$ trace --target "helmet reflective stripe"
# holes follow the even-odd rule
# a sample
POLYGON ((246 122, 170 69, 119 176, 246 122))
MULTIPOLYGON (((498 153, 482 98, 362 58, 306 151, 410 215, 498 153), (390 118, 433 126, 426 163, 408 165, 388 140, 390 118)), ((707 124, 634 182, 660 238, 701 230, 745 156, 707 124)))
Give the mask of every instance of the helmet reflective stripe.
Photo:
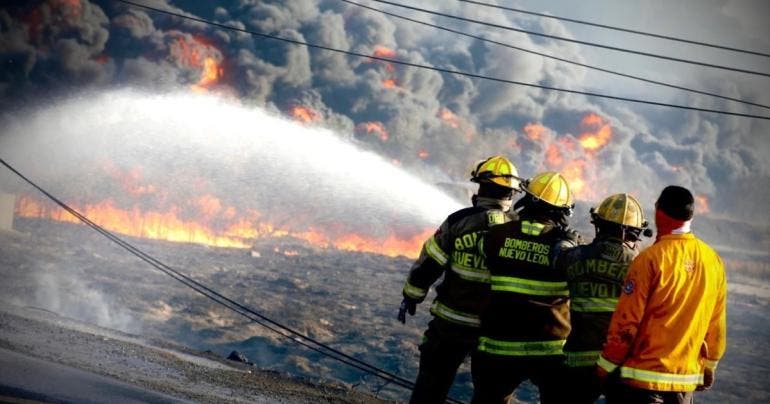
POLYGON ((599 357, 602 351, 563 351, 566 356, 566 365, 570 367, 595 366, 599 357))
POLYGON ((573 297, 571 300, 571 310, 575 312, 614 312, 618 302, 618 298, 604 298, 582 297, 573 297))
POLYGON ((536 222, 522 221, 521 224, 521 229, 522 233, 529 235, 536 236, 540 235, 545 226, 544 224, 536 222))
POLYGON ((633 368, 629 367, 621 366, 620 371, 621 378, 628 378, 650 383, 664 383, 670 386, 685 387, 702 384, 703 382, 703 374, 677 374, 658 372, 633 368))
POLYGON ((497 340, 486 337, 480 337, 478 349, 480 351, 498 355, 515 356, 531 356, 554 355, 561 355, 566 340, 538 341, 532 341, 516 342, 497 340))
POLYGON ((625 193, 611 195, 604 199, 601 203, 598 208, 592 210, 593 214, 600 219, 618 224, 636 228, 643 228, 647 227, 647 223, 644 218, 643 210, 639 202, 632 196, 625 193))
POLYGON ((414 299, 420 300, 424 299, 427 294, 427 290, 415 286, 407 282, 403 289, 403 293, 407 296, 414 299))
POLYGON ((491 290, 496 291, 512 292, 529 295, 546 296, 569 296, 569 292, 567 282, 558 282, 538 281, 520 278, 499 276, 491 276, 491 290))
POLYGON ((447 254, 439 247, 436 241, 434 235, 431 238, 427 240, 424 246, 426 253, 442 266, 446 264, 449 258, 447 254))
POLYGON ((466 313, 452 309, 438 301, 434 301, 430 311, 436 316, 457 324, 473 327, 479 327, 481 322, 479 316, 474 314, 466 313))
POLYGON ((564 208, 571 208, 573 205, 572 195, 567 181, 561 174, 554 172, 544 172, 537 175, 528 181, 522 189, 527 193, 540 200, 554 206, 564 208))
POLYGON ((490 182, 508 188, 519 188, 518 171, 511 161, 504 157, 497 155, 477 163, 471 174, 471 180, 475 182, 490 182))
POLYGON ((490 283, 490 274, 488 270, 472 268, 456 263, 452 263, 451 266, 452 271, 458 275, 462 279, 475 282, 486 283, 490 283))

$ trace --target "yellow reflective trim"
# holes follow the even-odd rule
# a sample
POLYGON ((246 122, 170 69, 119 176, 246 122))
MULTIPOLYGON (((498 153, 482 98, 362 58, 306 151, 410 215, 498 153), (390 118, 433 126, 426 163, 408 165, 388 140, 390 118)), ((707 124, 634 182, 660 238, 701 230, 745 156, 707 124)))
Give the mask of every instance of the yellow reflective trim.
POLYGON ((716 370, 718 362, 719 361, 705 359, 704 362, 704 366, 710 369, 715 370, 716 370))
POLYGON ((538 281, 528 279, 511 277, 497 276, 492 276, 490 279, 492 284, 491 289, 494 291, 502 291, 541 296, 569 296, 568 285, 566 281, 560 282, 538 281))
POLYGON ((545 226, 544 224, 536 222, 531 222, 526 220, 521 222, 521 229, 522 233, 529 235, 538 236, 540 235, 545 226))
POLYGON ((411 298, 420 300, 424 298, 427 294, 427 290, 412 285, 407 281, 403 289, 403 293, 411 298))
POLYGON ((618 298, 605 298, 583 297, 573 297, 571 300, 571 310, 575 312, 614 312, 616 305, 617 307, 618 298))
POLYGON ((666 383, 671 385, 684 386, 703 384, 703 374, 677 374, 658 372, 627 367, 621 367, 620 374, 622 378, 627 378, 650 383, 666 383))
POLYGON ((480 337, 479 340, 478 350, 484 352, 498 355, 513 356, 534 356, 557 355, 563 354, 562 349, 567 340, 535 341, 524 341, 520 342, 497 340, 486 337, 480 337))
POLYGON ((491 211, 487 211, 488 220, 488 224, 490 225, 501 224, 505 222, 505 214, 501 211, 493 210, 489 210, 491 211))
POLYGON ((603 369, 608 373, 612 373, 614 371, 619 367, 615 364, 604 358, 601 354, 597 360, 596 364, 603 369))
POLYGON ((451 267, 452 271, 456 273, 459 277, 465 280, 476 282, 485 283, 489 283, 490 279, 490 275, 488 270, 476 269, 471 268, 457 264, 452 264, 451 267))
POLYGON ((452 309, 438 301, 434 301, 430 311, 435 315, 446 320, 454 323, 471 327, 479 327, 481 323, 480 319, 478 315, 459 311, 452 309))
POLYGON ((566 359, 565 364, 570 367, 575 367, 592 366, 596 365, 598 358, 602 351, 565 351, 566 359))
POLYGON ((424 246, 426 253, 442 266, 446 264, 449 258, 447 254, 441 249, 435 239, 435 236, 433 236, 428 240, 427 240, 424 246))

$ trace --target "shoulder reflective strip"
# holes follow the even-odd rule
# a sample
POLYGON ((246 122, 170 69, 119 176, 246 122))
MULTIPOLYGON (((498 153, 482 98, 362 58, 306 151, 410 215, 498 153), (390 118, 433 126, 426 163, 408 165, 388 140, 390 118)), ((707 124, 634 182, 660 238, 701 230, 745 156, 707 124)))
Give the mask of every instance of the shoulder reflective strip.
POLYGON ((568 296, 569 292, 567 282, 556 282, 538 281, 520 278, 496 276, 491 276, 492 291, 501 291, 512 292, 531 295, 546 296, 568 296))
POLYGON ((461 312, 450 308, 438 301, 435 300, 431 308, 431 313, 446 320, 454 323, 472 327, 480 327, 480 320, 479 316, 473 314, 461 312))
POLYGON ((713 370, 716 370, 718 362, 719 361, 705 359, 707 360, 704 360, 704 366, 713 370))
POLYGON ((620 373, 621 377, 651 383, 663 383, 673 386, 694 385, 703 384, 703 374, 677 374, 658 372, 633 368, 627 367, 621 367, 620 373))
POLYGON ((533 341, 517 342, 497 340, 486 337, 479 337, 479 343, 478 350, 492 354, 510 356, 532 356, 555 355, 563 355, 562 348, 567 340, 539 341, 533 341))
POLYGON ((609 361, 602 356, 600 355, 596 363, 599 367, 603 368, 606 372, 611 373, 619 366, 609 361))
POLYGON ((544 224, 535 222, 523 221, 521 223, 521 229, 522 233, 529 235, 537 236, 541 233, 545 226, 544 224))
POLYGON ((425 244, 425 248, 428 255, 441 265, 445 265, 448 261, 448 256, 438 245, 433 235, 425 244))
POLYGON ((451 265, 451 269, 461 278, 465 280, 472 281, 476 282, 489 283, 490 279, 490 275, 488 270, 479 269, 475 269, 467 267, 454 263, 451 265))
POLYGON ((600 355, 602 351, 565 351, 564 353, 566 356, 566 362, 567 366, 572 367, 595 366, 600 355))
POLYGON ((618 298, 603 298, 581 297, 573 297, 571 300, 571 309, 575 312, 614 312, 616 305, 617 307, 618 298))
POLYGON ((501 224, 505 222, 505 214, 501 211, 495 210, 491 210, 487 212, 488 220, 488 224, 490 225, 501 224))
POLYGON ((407 282, 403 289, 403 293, 408 296, 412 298, 419 299, 423 299, 427 294, 427 290, 414 286, 407 282))

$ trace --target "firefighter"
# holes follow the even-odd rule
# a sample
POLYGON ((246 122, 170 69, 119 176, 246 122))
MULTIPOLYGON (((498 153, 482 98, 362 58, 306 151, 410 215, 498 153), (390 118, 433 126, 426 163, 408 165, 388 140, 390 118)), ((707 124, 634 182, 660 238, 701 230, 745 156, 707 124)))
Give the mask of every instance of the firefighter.
POLYGON ((691 403, 694 389, 709 389, 713 385, 717 363, 724 353, 726 344, 726 298, 727 286, 723 264, 716 252, 692 233, 690 227, 694 211, 694 198, 688 189, 677 186, 668 186, 661 193, 655 205, 656 242, 637 256, 630 265, 621 296, 611 320, 605 345, 597 363, 599 375, 606 380, 607 403, 691 403))
POLYGON ((564 348, 566 359, 563 379, 565 384, 562 392, 567 395, 562 401, 573 403, 594 403, 600 396, 601 390, 595 366, 605 339, 610 320, 622 288, 629 264, 639 253, 638 243, 642 235, 652 236, 638 201, 630 195, 622 193, 609 196, 596 208, 590 208, 591 222, 595 228, 595 239, 589 244, 579 246, 566 252, 559 262, 566 268, 570 295, 571 330, 564 348))
POLYGON ((523 185, 524 196, 514 205, 519 218, 502 225, 492 227, 480 242, 490 273, 490 298, 481 316, 481 328, 479 344, 471 362, 474 386, 473 403, 505 403, 520 383, 528 379, 538 386, 542 403, 556 402, 556 390, 564 385, 556 376, 564 362, 562 348, 570 331, 569 308, 569 293, 565 270, 554 263, 561 251, 579 245, 579 235, 566 227, 573 208, 572 198, 567 181, 562 175, 554 172, 546 172, 537 175, 523 185))
POLYGON ((403 288, 403 301, 397 318, 404 324, 406 312, 413 316, 417 304, 424 300, 431 285, 443 275, 443 280, 436 288, 436 297, 430 309, 433 318, 429 323, 420 346, 420 360, 419 371, 411 397, 410 403, 443 403, 452 384, 458 368, 477 345, 480 310, 485 301, 488 290, 489 272, 476 247, 480 232, 486 231, 490 226, 504 223, 511 220, 510 212, 513 196, 519 184, 517 168, 504 156, 493 156, 476 164, 471 174, 471 181, 479 184, 477 193, 472 197, 472 207, 462 209, 450 215, 424 244, 419 257, 413 265, 403 288))

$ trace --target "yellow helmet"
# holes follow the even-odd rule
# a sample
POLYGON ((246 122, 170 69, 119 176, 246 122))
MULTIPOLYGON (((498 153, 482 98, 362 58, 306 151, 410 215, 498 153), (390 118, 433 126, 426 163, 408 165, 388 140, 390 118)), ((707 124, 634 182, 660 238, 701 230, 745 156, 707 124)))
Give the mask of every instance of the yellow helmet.
POLYGON ((545 202, 551 205, 561 208, 571 208, 574 206, 571 192, 567 181, 562 175, 556 172, 545 172, 536 175, 532 178, 524 183, 522 187, 523 191, 537 199, 545 202))
POLYGON ((485 182, 493 183, 504 187, 513 189, 519 187, 519 182, 518 171, 512 162, 505 157, 497 155, 478 162, 475 167, 471 172, 471 181, 480 183, 485 182))
POLYGON ((591 213, 592 217, 599 218, 603 220, 625 226, 641 229, 647 227, 648 223, 644 218, 643 210, 639 202, 631 195, 624 193, 612 195, 603 200, 599 206, 591 209, 591 213))

